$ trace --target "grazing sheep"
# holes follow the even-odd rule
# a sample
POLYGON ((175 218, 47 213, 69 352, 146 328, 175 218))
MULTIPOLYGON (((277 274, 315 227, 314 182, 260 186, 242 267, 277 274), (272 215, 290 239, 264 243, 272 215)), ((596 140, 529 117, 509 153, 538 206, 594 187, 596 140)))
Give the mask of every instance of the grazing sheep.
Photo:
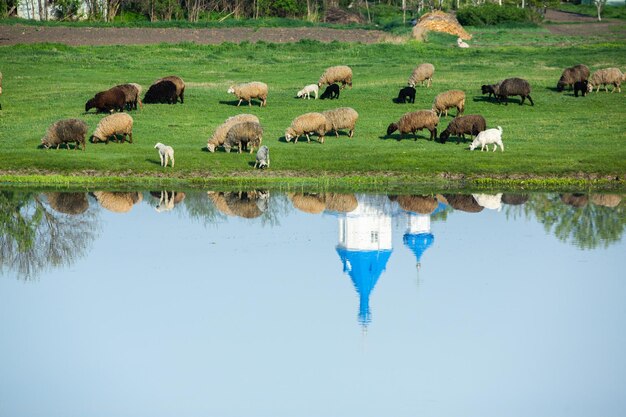
POLYGON ((162 167, 166 167, 169 159, 171 162, 171 167, 173 168, 175 163, 174 156, 174 149, 170 146, 165 145, 159 142, 153 148, 157 149, 160 157, 160 162, 162 167))
POLYGON ((136 88, 137 92, 137 101, 140 108, 144 107, 143 106, 143 104, 141 98, 140 99, 143 89, 141 85, 137 83, 127 83, 130 85, 136 88))
POLYGON ((226 91, 230 94, 234 94, 239 100, 237 106, 239 106, 242 101, 247 101, 250 107, 251 105, 251 99, 256 98, 260 100, 260 106, 266 106, 266 102, 268 93, 268 87, 266 83, 260 82, 251 82, 242 84, 233 85, 226 91))
POLYGON ((144 97, 144 103, 150 104, 155 103, 159 103, 176 104, 177 100, 177 94, 176 85, 171 81, 167 80, 163 80, 153 84, 150 86, 144 97))
POLYGON ((578 97, 579 92, 581 93, 583 97, 589 92, 589 84, 587 80, 583 80, 585 81, 578 81, 574 83, 574 93, 575 97, 578 97))
POLYGON ((501 211, 502 207, 502 197, 503 193, 499 193, 495 195, 485 194, 472 194, 477 203, 481 206, 488 209, 494 210, 501 211))
POLYGON ((432 110, 436 112, 439 117, 445 112, 445 116, 449 115, 448 114, 448 109, 453 108, 457 108, 457 117, 464 111, 465 99, 465 93, 460 90, 450 90, 439 94, 436 96, 433 103, 432 110))
POLYGON ((238 114, 240 115, 233 116, 227 119, 219 126, 217 128, 212 136, 207 143, 207 148, 210 152, 214 152, 216 147, 223 145, 226 138, 228 132, 232 126, 238 123, 247 122, 254 122, 259 123, 259 120, 257 116, 249 114, 238 114))
POLYGON ((460 38, 457 38, 457 46, 460 48, 469 48, 469 45, 460 38))
POLYGON ((403 88, 399 91, 398 96, 396 100, 396 103, 406 103, 408 99, 409 104, 410 103, 415 103, 416 88, 408 86, 403 88))
POLYGON ((533 107, 534 103, 530 95, 531 91, 530 84, 526 80, 518 78, 511 78, 503 80, 496 88, 495 91, 499 104, 504 100, 505 105, 508 105, 508 96, 521 96, 520 106, 522 105, 527 97, 533 107))
POLYGON ((320 99, 339 99, 340 89, 338 85, 339 84, 332 84, 328 86, 327 86, 324 92, 320 97, 320 99))
POLYGON ((502 129, 499 125, 497 128, 488 129, 480 132, 472 142, 470 146, 470 150, 474 150, 480 144, 482 152, 486 146, 488 152, 488 145, 493 143, 494 147, 493 151, 495 152, 499 144, 502 152, 504 151, 502 140, 502 129))
POLYGON ((122 84, 115 87, 120 89, 124 92, 125 96, 125 103, 126 107, 130 110, 137 110, 137 106, 139 99, 139 91, 135 85, 131 84, 122 84))
POLYGON ((93 144, 99 141, 103 141, 108 145, 109 137, 113 136, 118 143, 117 135, 123 135, 122 143, 125 141, 127 136, 129 136, 129 142, 133 143, 132 133, 133 121, 132 117, 125 113, 116 113, 103 118, 98 124, 92 136, 93 144))
POLYGON ((307 141, 310 142, 309 134, 314 133, 318 135, 318 140, 320 143, 324 143, 324 137, 328 121, 324 115, 316 112, 312 112, 301 115, 295 118, 292 122, 289 128, 286 129, 285 136, 286 141, 289 142, 294 138, 294 143, 297 143, 299 137, 304 134, 307 138, 307 141))
POLYGON ((352 87, 352 71, 350 67, 342 65, 343 66, 335 66, 327 68, 318 81, 318 86, 320 87, 325 84, 332 85, 330 84, 341 82, 341 89, 345 88, 346 84, 352 87))
POLYGON ((238 150, 238 153, 242 153, 242 148, 247 149, 248 145, 250 145, 249 153, 253 153, 254 147, 260 147, 262 140, 263 130, 260 124, 256 122, 241 122, 233 125, 229 130, 224 141, 223 146, 226 152, 229 153, 232 147, 237 146, 238 150))
POLYGON ((606 92, 608 92, 608 85, 612 84, 614 88, 611 92, 612 93, 617 89, 621 94, 621 83, 624 78, 624 74, 617 68, 607 68, 598 70, 593 73, 589 81, 590 91, 592 91, 594 87, 597 87, 596 93, 599 92, 601 86, 604 86, 606 92))
POLYGON ((589 68, 585 65, 579 64, 572 67, 567 68, 563 71, 561 76, 557 84, 557 91, 560 92, 564 90, 565 86, 569 85, 571 88, 575 82, 578 81, 588 80, 590 73, 589 68))
POLYGON ((408 80, 408 85, 411 87, 415 87, 419 81, 423 87, 425 80, 426 82, 426 87, 430 87, 432 82, 432 77, 434 74, 435 69, 433 65, 429 63, 424 63, 417 66, 413 71, 411 75, 408 80))
POLYGON ((403 115, 397 123, 391 123, 387 129, 387 136, 391 135, 394 131, 399 130, 400 134, 399 141, 403 135, 411 132, 414 136, 414 140, 417 140, 416 132, 424 128, 429 130, 430 134, 429 140, 436 139, 437 133, 437 127, 439 120, 439 118, 435 112, 430 110, 420 110, 418 111, 410 112, 403 115))
POLYGON ((86 102, 85 107, 85 112, 88 112, 92 108, 96 108, 96 112, 102 112, 109 113, 114 110, 122 112, 124 109, 126 102, 126 96, 123 90, 116 87, 111 88, 111 89, 97 93, 94 97, 86 102))
POLYGON ((440 142, 444 144, 451 135, 457 135, 457 145, 461 139, 465 140, 465 134, 469 134, 473 136, 486 129, 486 122, 483 116, 479 115, 467 115, 454 118, 440 135, 440 142))
POLYGON ((298 91, 297 96, 299 98, 303 98, 310 99, 310 94, 314 92, 315 98, 316 99, 318 99, 319 90, 319 86, 316 84, 312 84, 305 86, 302 90, 298 91))
POLYGON ((495 91, 502 82, 503 81, 498 82, 494 84, 484 85, 481 86, 481 91, 483 95, 488 93, 488 98, 492 98, 491 97, 496 95, 495 91))
POLYGON ((339 137, 338 130, 343 129, 349 129, 349 137, 352 138, 353 136, 355 125, 359 116, 357 112, 353 108, 347 107, 340 108, 323 111, 322 113, 327 119, 326 131, 334 131, 337 137, 339 137))
POLYGON ((173 83, 176 87, 176 98, 173 103, 176 104, 179 97, 182 105, 184 102, 184 97, 185 85, 184 81, 180 77, 173 75, 167 76, 157 80, 152 84, 155 84, 164 81, 169 81, 173 83))
POLYGON ((110 211, 118 213, 124 213, 130 211, 134 205, 142 201, 143 197, 141 193, 137 192, 113 192, 97 191, 92 193, 100 205, 100 206, 110 211))
POLYGON ((257 152, 256 157, 254 168, 258 168, 261 169, 265 168, 269 168, 270 164, 269 148, 265 145, 262 145, 257 152))
POLYGON ((75 151, 82 143, 82 149, 85 150, 85 140, 88 128, 86 123, 77 119, 63 119, 65 120, 60 120, 50 125, 45 135, 41 140, 41 145, 47 149, 56 146, 56 150, 64 142, 69 150, 69 142, 75 142, 75 151))

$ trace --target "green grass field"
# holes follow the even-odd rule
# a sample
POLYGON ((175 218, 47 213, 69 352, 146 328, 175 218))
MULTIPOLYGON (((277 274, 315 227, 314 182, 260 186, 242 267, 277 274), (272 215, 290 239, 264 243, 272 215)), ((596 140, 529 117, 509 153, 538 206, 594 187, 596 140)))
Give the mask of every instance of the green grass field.
MULTIPOLYGON (((142 46, 70 47, 59 45, 23 45, 0 48, 0 70, 4 75, 0 117, 0 171, 5 174, 63 174, 124 177, 153 176, 184 178, 311 177, 381 178, 521 178, 560 179, 587 176, 622 179, 626 169, 626 92, 612 94, 602 93, 576 98, 572 92, 557 93, 554 88, 563 68, 581 62, 593 69, 616 66, 626 70, 626 43, 599 43, 575 48, 551 46, 459 49, 448 47, 450 39, 437 37, 429 43, 357 45, 336 43, 326 44, 305 41, 294 44, 224 44, 216 47, 191 44, 142 46), (135 144, 87 144, 86 151, 37 149, 41 138, 50 124, 58 119, 75 117, 87 121, 91 133, 103 115, 83 114, 84 104, 95 93, 120 83, 138 82, 146 89, 156 78, 171 74, 181 75, 187 85, 184 105, 145 105, 142 111, 133 111, 135 144), (490 127, 503 126, 505 152, 469 152, 468 142, 456 145, 454 140, 445 144, 427 141, 428 131, 421 131, 418 140, 385 138, 386 127, 408 111, 430 108, 435 94, 450 89, 462 89, 467 93, 466 114, 483 114, 490 127), (204 151, 208 137, 225 118, 243 112, 257 114, 264 128, 264 143, 270 147, 272 165, 269 171, 253 172, 254 155, 204 151), (296 115, 342 106, 354 107, 360 115, 354 138, 328 136, 325 143, 285 143, 281 138, 296 115), (315 82, 328 65, 349 64, 354 71, 354 87, 343 91, 339 100, 298 100, 294 95, 303 85, 315 82), (507 106, 495 104, 479 94, 481 84, 515 76, 526 78, 532 84, 535 106, 519 106, 517 97, 507 106), (402 105, 391 102, 417 63, 431 62, 437 67, 432 88, 418 88, 416 103, 402 105), (270 86, 267 108, 235 106, 235 97, 225 93, 230 83, 261 80, 270 86), (154 145, 157 141, 172 145, 176 151, 176 168, 162 170, 154 145)), ((441 119, 438 131, 445 129, 452 116, 441 119)))

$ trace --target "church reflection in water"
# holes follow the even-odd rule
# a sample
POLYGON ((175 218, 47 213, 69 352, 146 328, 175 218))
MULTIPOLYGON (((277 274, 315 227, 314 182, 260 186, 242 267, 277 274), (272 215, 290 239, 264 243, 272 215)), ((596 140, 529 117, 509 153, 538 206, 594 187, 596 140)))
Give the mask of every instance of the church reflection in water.
POLYGON ((408 197, 414 200, 406 201, 407 197, 396 198, 378 195, 356 195, 358 205, 353 211, 337 213, 339 236, 339 241, 336 250, 342 262, 344 272, 349 275, 359 296, 359 304, 358 321, 365 330, 371 321, 371 312, 369 304, 370 297, 379 279, 385 270, 393 251, 392 238, 392 219, 396 218, 401 221, 406 221, 406 231, 403 237, 403 243, 415 255, 418 269, 424 252, 434 243, 434 236, 430 230, 431 215, 445 209, 445 204, 439 202, 434 198, 415 196, 408 197), (417 208, 412 205, 416 199, 420 202, 427 201, 426 207, 423 203, 417 208))

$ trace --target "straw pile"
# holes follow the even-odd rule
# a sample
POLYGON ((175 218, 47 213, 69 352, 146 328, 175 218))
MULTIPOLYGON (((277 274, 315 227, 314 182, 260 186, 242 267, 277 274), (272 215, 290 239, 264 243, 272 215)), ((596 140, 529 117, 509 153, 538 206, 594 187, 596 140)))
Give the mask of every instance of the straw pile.
POLYGON ((424 14, 413 29, 413 37, 422 41, 424 38, 425 31, 431 31, 447 33, 457 36, 464 40, 468 40, 473 37, 460 25, 458 21, 453 15, 437 10, 432 12, 424 14))

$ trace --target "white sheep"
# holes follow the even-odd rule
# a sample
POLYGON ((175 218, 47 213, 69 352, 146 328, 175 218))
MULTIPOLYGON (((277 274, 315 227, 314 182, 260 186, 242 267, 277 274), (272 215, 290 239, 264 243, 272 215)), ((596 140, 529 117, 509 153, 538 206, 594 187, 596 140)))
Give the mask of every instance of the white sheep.
POLYGON ((207 149, 211 152, 215 152, 216 147, 223 145, 227 134, 231 127, 238 123, 247 122, 255 122, 259 123, 259 120, 257 116, 249 114, 240 114, 227 118, 224 123, 217 127, 214 133, 207 143, 207 149))
POLYGON ((159 142, 153 147, 158 150, 160 158, 161 166, 166 167, 168 163, 168 160, 171 161, 171 166, 173 169, 175 163, 174 158, 174 149, 170 146, 165 145, 159 142))
POLYGON ((320 143, 324 143, 324 136, 326 132, 326 127, 328 123, 327 119, 323 114, 314 112, 301 115, 295 118, 285 132, 285 138, 288 143, 293 139, 296 144, 300 135, 304 134, 306 137, 308 142, 310 142, 309 134, 314 133, 318 134, 318 140, 320 143))
POLYGON ((129 142, 133 143, 132 131, 133 125, 133 120, 131 116, 125 113, 115 113, 100 120, 92 136, 92 140, 94 143, 98 141, 103 141, 108 144, 109 138, 110 137, 118 135, 123 135, 122 143, 126 138, 128 134, 129 138, 129 142))
POLYGON ((237 106, 239 106, 242 101, 247 101, 250 107, 251 105, 251 99, 256 98, 260 100, 260 106, 266 106, 266 102, 268 93, 268 88, 267 84, 260 82, 253 82, 245 83, 241 84, 233 85, 226 91, 230 94, 234 94, 239 100, 237 106))
POLYGON ((346 84, 352 87, 352 77, 353 75, 352 70, 349 66, 341 65, 327 68, 318 81, 318 86, 320 87, 326 84, 330 85, 334 83, 339 83, 340 81, 342 85, 341 88, 342 90, 346 85, 346 84))
POLYGON ((316 84, 312 84, 305 86, 302 90, 298 91, 297 96, 299 98, 303 98, 310 99, 310 94, 314 92, 315 98, 316 99, 318 99, 319 90, 319 86, 316 84))
POLYGON ((465 42, 459 37, 458 39, 457 37, 457 46, 460 48, 469 48, 469 45, 465 42))
POLYGON ((473 141, 470 146, 470 150, 473 150, 479 146, 480 144, 482 152, 486 146, 488 151, 488 144, 494 144, 494 153, 499 145, 503 153, 504 149, 502 139, 502 135, 503 129, 499 126, 495 128, 488 129, 479 133, 473 141))
POLYGON ((479 205, 485 208, 493 210, 501 211, 502 207, 502 193, 499 193, 495 195, 485 194, 472 194, 473 197, 479 205))

